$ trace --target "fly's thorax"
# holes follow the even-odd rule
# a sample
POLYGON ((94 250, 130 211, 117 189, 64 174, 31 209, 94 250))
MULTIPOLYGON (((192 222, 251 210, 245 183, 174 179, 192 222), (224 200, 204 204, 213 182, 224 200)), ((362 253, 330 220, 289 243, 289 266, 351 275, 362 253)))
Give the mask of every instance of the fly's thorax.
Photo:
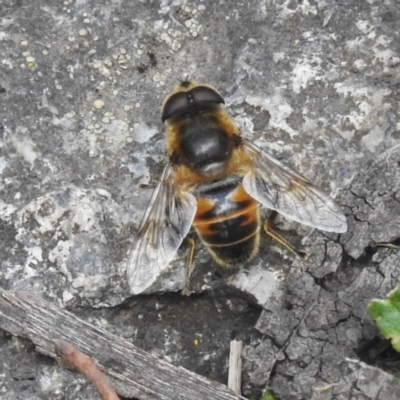
POLYGON ((237 127, 226 111, 219 106, 215 106, 215 109, 182 118, 174 118, 166 122, 167 134, 168 151, 178 162, 183 164, 201 176, 207 179, 214 179, 223 174, 226 170, 232 156, 234 150, 238 143, 239 136, 237 127))
POLYGON ((187 119, 182 125, 179 134, 180 148, 183 163, 193 170, 195 170, 201 175, 207 177, 214 177, 222 173, 224 170, 233 150, 233 144, 228 135, 219 125, 217 119, 210 113, 204 113, 187 119))
POLYGON ((202 179, 216 179, 224 174, 235 146, 235 139, 238 135, 238 130, 234 122, 223 106, 224 100, 217 90, 208 85, 204 85, 189 81, 184 81, 168 96, 163 104, 161 119, 166 124, 167 134, 167 147, 172 163, 177 166, 182 165, 187 167, 202 179))

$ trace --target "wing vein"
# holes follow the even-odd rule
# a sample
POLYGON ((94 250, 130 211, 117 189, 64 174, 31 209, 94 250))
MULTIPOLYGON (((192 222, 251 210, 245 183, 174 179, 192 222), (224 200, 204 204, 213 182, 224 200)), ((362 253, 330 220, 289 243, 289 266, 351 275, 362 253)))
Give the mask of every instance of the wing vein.
POLYGON ((244 177, 243 184, 245 189, 249 194, 266 207, 276 211, 285 216, 296 221, 322 230, 341 233, 347 231, 347 223, 346 218, 341 209, 330 197, 314 186, 306 179, 257 146, 243 139, 243 150, 249 153, 254 164, 252 170, 244 177))

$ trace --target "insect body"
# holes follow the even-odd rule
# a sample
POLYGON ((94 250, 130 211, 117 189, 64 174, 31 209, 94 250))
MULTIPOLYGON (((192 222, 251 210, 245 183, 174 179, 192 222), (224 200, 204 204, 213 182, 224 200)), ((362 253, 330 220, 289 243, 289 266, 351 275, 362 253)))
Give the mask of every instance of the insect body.
POLYGON ((140 293, 152 284, 173 258, 179 247, 193 225, 208 250, 219 264, 230 266, 240 264, 249 260, 258 253, 261 225, 260 204, 298 222, 326 231, 344 232, 348 229, 346 219, 338 204, 304 178, 258 147, 241 137, 238 128, 223 106, 224 100, 213 87, 186 81, 181 83, 165 101, 162 110, 162 119, 165 124, 169 159, 151 199, 138 232, 138 238, 130 253, 127 266, 128 282, 132 293, 140 293))
POLYGON ((236 177, 228 177, 210 185, 200 184, 194 193, 197 201, 197 210, 193 224, 201 239, 218 263, 229 266, 239 264, 248 261, 257 253, 259 241, 260 229, 259 204, 244 189, 240 178, 236 177))

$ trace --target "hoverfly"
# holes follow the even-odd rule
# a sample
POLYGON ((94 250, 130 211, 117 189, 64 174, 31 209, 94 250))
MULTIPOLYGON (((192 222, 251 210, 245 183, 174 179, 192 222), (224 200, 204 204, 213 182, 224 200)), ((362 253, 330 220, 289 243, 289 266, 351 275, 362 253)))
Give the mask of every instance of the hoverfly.
POLYGON ((157 186, 154 191, 138 231, 138 237, 130 252, 127 267, 128 284, 132 293, 140 293, 152 284, 173 259, 178 249, 192 226, 217 263, 226 266, 234 266, 250 260, 258 253, 262 225, 261 220, 260 205, 274 211, 266 228, 267 233, 293 251, 299 253, 271 228, 274 216, 278 213, 290 219, 324 231, 341 233, 347 230, 346 218, 339 206, 329 197, 303 177, 257 146, 240 136, 239 129, 224 107, 224 100, 214 87, 185 80, 165 99, 162 109, 162 120, 166 127, 168 160, 157 186))

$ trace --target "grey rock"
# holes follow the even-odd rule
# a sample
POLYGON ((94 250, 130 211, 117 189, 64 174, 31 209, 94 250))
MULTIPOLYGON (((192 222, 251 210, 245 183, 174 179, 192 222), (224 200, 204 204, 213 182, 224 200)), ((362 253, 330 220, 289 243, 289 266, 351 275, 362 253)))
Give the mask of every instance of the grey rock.
MULTIPOLYGON (((247 395, 268 385, 280 399, 400 399, 399 382, 387 372, 359 361, 355 351, 361 340, 371 340, 379 334, 364 310, 371 298, 383 297, 399 283, 399 250, 383 246, 397 243, 400 233, 399 110, 400 46, 398 38, 400 16, 397 2, 271 1, 252 1, 236 4, 205 1, 124 2, 100 0, 54 2, 43 0, 29 3, 9 0, 0 3, 0 283, 3 288, 28 291, 41 295, 175 363, 222 382, 226 382, 229 341, 232 332, 247 340, 244 355, 244 385, 247 395), (174 294, 131 297, 125 279, 126 258, 147 203, 165 163, 165 142, 159 109, 164 98, 179 79, 186 76, 218 87, 244 135, 320 186, 342 205, 349 221, 349 232, 339 235, 314 232, 282 218, 278 227, 287 240, 312 254, 310 261, 297 260, 276 244, 265 238, 255 262, 238 271, 220 271, 201 244, 196 250, 191 290, 196 294, 186 299, 174 294), (257 280, 275 289, 267 291, 257 280)), ((94 389, 80 376, 35 353, 25 341, 0 333, 0 359, 9 361, 0 366, 0 395, 7 399, 96 399, 94 389)), ((185 284, 184 247, 152 291, 180 291, 185 284)))

